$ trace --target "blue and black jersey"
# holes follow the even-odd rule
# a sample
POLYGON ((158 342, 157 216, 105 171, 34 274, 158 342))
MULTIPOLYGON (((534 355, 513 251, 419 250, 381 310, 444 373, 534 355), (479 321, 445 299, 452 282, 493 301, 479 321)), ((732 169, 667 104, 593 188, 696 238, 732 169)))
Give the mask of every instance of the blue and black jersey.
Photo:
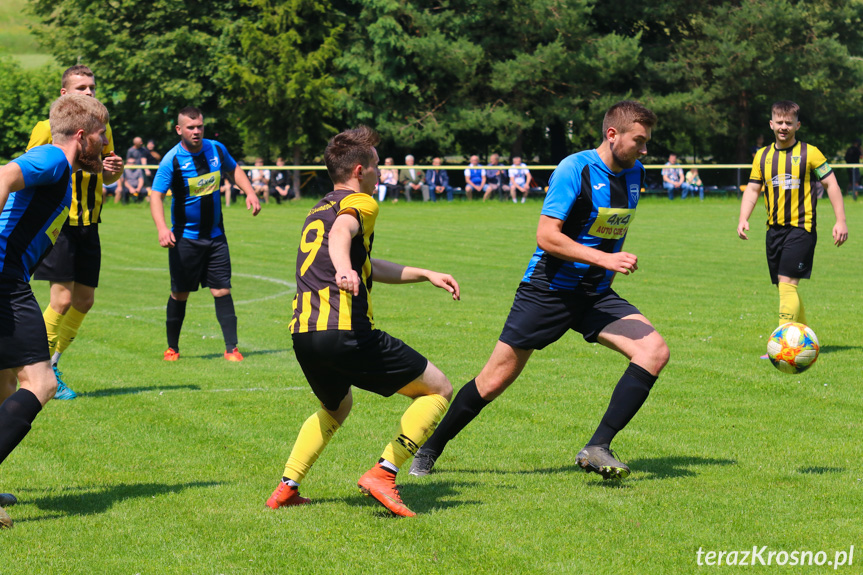
MULTIPOLYGON (((543 215, 564 221, 562 232, 580 244, 609 253, 621 252, 628 228, 634 216, 646 172, 639 161, 634 167, 615 174, 603 162, 595 149, 571 155, 562 161, 552 174, 542 211, 543 215)), ((522 281, 547 289, 578 291, 587 295, 601 294, 609 290, 614 273, 601 267, 562 260, 537 247, 522 281)))
POLYGON ((72 199, 71 178, 71 167, 63 151, 56 146, 48 144, 36 147, 14 160, 22 171, 25 187, 9 195, 0 217, 0 276, 17 279, 29 282, 31 272, 55 243, 64 224, 67 220, 72 199))
POLYGON ((190 239, 211 239, 224 235, 224 230, 220 196, 222 177, 225 172, 233 173, 237 165, 223 144, 203 138, 201 151, 192 155, 180 142, 167 153, 161 161, 153 182, 152 191, 165 194, 170 188, 172 192, 172 230, 175 236, 190 239))

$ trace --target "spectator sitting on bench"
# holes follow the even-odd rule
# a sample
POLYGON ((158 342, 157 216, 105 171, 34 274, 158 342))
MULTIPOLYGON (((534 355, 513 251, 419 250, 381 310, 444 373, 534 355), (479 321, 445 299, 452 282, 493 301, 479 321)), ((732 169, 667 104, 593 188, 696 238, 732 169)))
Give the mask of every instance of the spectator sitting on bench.
POLYGON ((405 163, 408 167, 400 170, 399 175, 399 183, 404 186, 404 191, 407 202, 411 201, 411 192, 415 192, 420 191, 424 201, 429 201, 429 191, 428 187, 424 182, 424 175, 423 170, 413 167, 415 159, 412 155, 405 156, 405 163))
POLYGON ((250 171, 249 176, 253 189, 258 196, 263 195, 263 203, 268 203, 269 197, 269 183, 271 175, 269 169, 263 169, 264 162, 263 158, 259 157, 255 159, 255 168, 250 171))
POLYGON ((518 191, 522 193, 521 203, 525 203, 530 191, 531 174, 519 155, 512 158, 512 168, 509 169, 510 192, 513 203, 518 203, 516 198, 518 191))
POLYGON ((468 199, 472 199, 473 192, 483 193, 486 183, 486 170, 479 165, 479 157, 476 155, 471 155, 468 168, 464 170, 465 180, 465 193, 468 199))
POLYGON ((394 161, 392 157, 387 157, 384 161, 384 168, 380 168, 380 176, 378 189, 379 197, 379 202, 383 202, 389 193, 392 197, 392 203, 398 202, 399 183, 398 185, 398 171, 390 166, 394 166, 394 161))
POLYGON ((499 190, 502 184, 501 179, 502 170, 500 170, 499 161, 500 157, 498 153, 493 153, 489 158, 489 164, 486 169, 486 184, 484 190, 483 201, 486 201, 494 192, 499 190))
POLYGON ((453 190, 449 185, 448 175, 445 170, 439 168, 442 162, 441 157, 435 157, 431 163, 438 169, 433 169, 426 172, 426 183, 429 189, 430 202, 436 202, 438 194, 446 194, 447 201, 453 201, 453 190))
POLYGON ((690 193, 694 196, 698 192, 701 202, 704 198, 704 188, 703 183, 698 173, 698 168, 692 168, 685 174, 684 191, 690 193))
MULTIPOLYGON (((290 200, 294 198, 295 194, 290 186, 289 179, 289 170, 273 170, 270 180, 270 185, 271 193, 279 204, 284 200, 290 200)), ((276 164, 277 167, 283 167, 285 164, 283 157, 277 157, 276 164)))

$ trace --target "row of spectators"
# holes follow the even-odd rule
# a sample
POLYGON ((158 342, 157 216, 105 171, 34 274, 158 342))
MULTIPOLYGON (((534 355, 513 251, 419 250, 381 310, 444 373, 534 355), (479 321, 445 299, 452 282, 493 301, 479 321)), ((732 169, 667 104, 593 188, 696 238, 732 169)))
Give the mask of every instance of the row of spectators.
POLYGON ((522 193, 521 200, 523 204, 531 191, 541 190, 533 179, 527 166, 519 156, 512 157, 512 166, 507 169, 500 165, 500 154, 492 154, 489 158, 489 164, 485 166, 479 165, 479 156, 471 155, 468 167, 464 171, 464 188, 451 186, 448 171, 437 167, 442 165, 442 159, 436 156, 432 161, 433 168, 427 171, 414 167, 415 159, 411 154, 405 157, 405 168, 398 170, 389 166, 394 166, 393 157, 386 157, 380 171, 380 179, 378 199, 382 203, 388 195, 397 203, 399 194, 403 193, 407 201, 411 201, 413 195, 420 194, 423 200, 434 202, 445 197, 447 201, 452 201, 455 193, 463 193, 470 201, 474 194, 481 195, 484 202, 497 192, 502 198, 507 193, 515 204, 518 194, 522 193))

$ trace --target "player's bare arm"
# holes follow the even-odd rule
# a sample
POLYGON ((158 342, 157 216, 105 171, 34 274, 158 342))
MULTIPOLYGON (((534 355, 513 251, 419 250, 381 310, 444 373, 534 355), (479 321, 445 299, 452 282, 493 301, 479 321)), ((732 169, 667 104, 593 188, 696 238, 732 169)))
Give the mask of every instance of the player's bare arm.
POLYGON ((360 227, 359 222, 351 213, 344 213, 337 217, 328 235, 328 245, 330 257, 336 272, 334 279, 340 290, 352 293, 355 297, 359 295, 360 277, 352 267, 350 257, 350 248, 352 239, 359 233, 360 227))
POLYGON ((17 163, 11 162, 0 168, 0 213, 2 211, 8 198, 11 193, 18 191, 24 188, 25 184, 22 171, 17 163))
POLYGON ((564 221, 541 214, 537 232, 537 245, 542 249, 557 258, 569 261, 599 266, 605 269, 627 275, 637 270, 637 256, 628 252, 608 253, 584 245, 577 242, 563 233, 562 229, 564 221))
POLYGON ((167 248, 174 247, 176 242, 175 236, 166 223, 163 205, 163 194, 155 192, 151 196, 150 208, 152 217, 157 228, 159 243, 162 247, 167 248))
POLYGON ((848 230, 846 221, 841 189, 833 172, 821 181, 826 190, 836 218, 836 222, 832 231, 834 243, 837 247, 842 245, 848 239, 848 230))
POLYGON ((746 233, 749 229, 749 225, 748 221, 757 203, 761 190, 761 184, 750 182, 747 186, 742 196, 739 220, 737 231, 738 237, 744 240, 749 240, 746 233))
POLYGON ((112 151, 107 155, 102 158, 103 172, 102 176, 104 184, 112 184, 119 180, 124 171, 124 160, 112 151))
POLYGON ((372 259, 372 266, 375 281, 390 284, 396 284, 415 283, 427 281, 433 285, 449 292, 454 300, 460 300, 460 289, 457 282, 451 275, 416 267, 406 266, 385 260, 372 259))
POLYGON ((240 188, 245 193, 247 210, 253 210, 253 216, 256 216, 261 210, 261 206, 258 198, 245 171, 238 165, 235 168, 231 178, 236 186, 240 188))

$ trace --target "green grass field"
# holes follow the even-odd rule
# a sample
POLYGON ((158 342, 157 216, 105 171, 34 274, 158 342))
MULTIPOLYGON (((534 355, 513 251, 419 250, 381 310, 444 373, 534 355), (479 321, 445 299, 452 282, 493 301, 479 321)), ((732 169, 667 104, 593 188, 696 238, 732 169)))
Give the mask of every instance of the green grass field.
MULTIPOLYGON (((863 572, 861 400, 860 244, 863 203, 847 203, 851 240, 839 250, 831 245, 832 210, 823 202, 814 278, 801 289, 810 322, 823 343, 822 358, 803 376, 786 376, 758 358, 775 323, 778 299, 765 270, 761 206, 752 219, 754 239, 743 243, 735 235, 738 205, 734 199, 681 202, 650 198, 642 202, 625 248, 639 256, 639 272, 616 280, 615 289, 638 306, 666 338, 673 357, 641 412, 613 444, 634 471, 623 484, 608 483, 575 467, 574 456, 591 435, 626 364, 621 356, 572 334, 534 356, 520 379, 451 444, 431 476, 419 479, 401 472, 402 496, 418 517, 396 520, 359 493, 355 483, 388 443, 408 400, 356 392, 354 412, 303 483, 302 491, 315 505, 271 511, 263 503, 277 483, 299 426, 317 405, 291 352, 288 327, 299 227, 312 202, 268 207, 255 219, 238 206, 226 210, 243 364, 227 364, 209 292, 191 296, 177 364, 164 363, 164 309, 169 287, 166 250, 161 249, 146 206, 107 206, 102 223, 103 267, 96 305, 60 365, 79 400, 49 403, 22 444, 2 466, 0 490, 18 494, 14 529, 2 533, 0 573, 218 574, 227 573, 511 573, 670 574, 699 572, 697 550, 824 551, 831 563, 835 552, 857 548, 852 565, 837 568, 842 574, 863 572)), ((462 285, 461 303, 427 284, 374 287, 377 325, 422 351, 451 378, 456 390, 479 371, 493 347, 532 249, 540 202, 525 204, 383 204, 377 225, 375 256, 450 272, 462 285)), ((828 565, 777 569, 789 573, 833 571, 828 565)), ((47 286, 37 282, 37 298, 47 304, 47 286)))

